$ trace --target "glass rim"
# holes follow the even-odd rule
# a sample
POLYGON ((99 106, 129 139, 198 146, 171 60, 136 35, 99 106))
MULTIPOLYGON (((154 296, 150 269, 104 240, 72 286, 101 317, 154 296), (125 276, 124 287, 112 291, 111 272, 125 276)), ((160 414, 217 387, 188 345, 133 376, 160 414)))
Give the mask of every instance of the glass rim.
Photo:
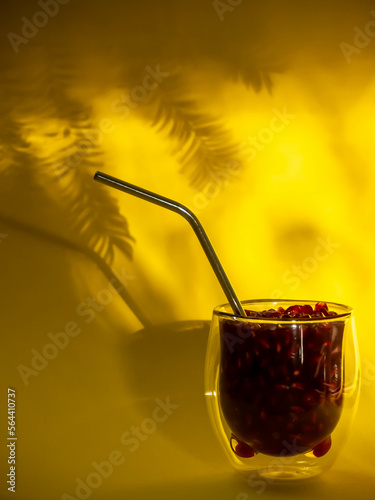
MULTIPOLYGON (((313 322, 315 323, 320 322, 325 323, 335 321, 339 319, 348 318, 353 314, 353 307, 342 304, 328 301, 324 301, 329 306, 335 306, 345 311, 345 312, 332 316, 327 316, 319 318, 285 318, 269 317, 271 318, 263 317, 243 317, 233 312, 227 312, 219 310, 222 308, 227 307, 231 310, 231 306, 228 302, 217 306, 213 309, 213 315, 225 318, 229 318, 237 321, 246 321, 259 323, 263 322, 268 323, 296 323, 313 322)), ((290 303, 290 305, 301 304, 315 304, 322 301, 317 300, 291 299, 250 299, 240 301, 243 307, 253 304, 271 303, 275 305, 282 303, 290 303)))

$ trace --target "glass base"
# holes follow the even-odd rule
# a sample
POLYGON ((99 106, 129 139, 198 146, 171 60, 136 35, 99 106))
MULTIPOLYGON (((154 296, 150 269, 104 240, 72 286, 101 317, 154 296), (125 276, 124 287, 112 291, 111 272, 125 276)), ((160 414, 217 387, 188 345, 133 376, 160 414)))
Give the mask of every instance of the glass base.
POLYGON ((287 466, 280 470, 276 470, 262 469, 258 470, 258 476, 270 480, 274 483, 279 483, 294 482, 300 480, 304 480, 315 477, 319 475, 324 471, 319 467, 302 469, 298 467, 287 466))

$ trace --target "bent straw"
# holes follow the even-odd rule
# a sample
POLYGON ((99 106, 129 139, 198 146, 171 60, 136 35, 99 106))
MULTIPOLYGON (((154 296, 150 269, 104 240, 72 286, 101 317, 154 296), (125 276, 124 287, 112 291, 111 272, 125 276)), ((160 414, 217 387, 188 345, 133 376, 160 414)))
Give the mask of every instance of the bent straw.
POLYGON ((126 182, 101 172, 97 171, 94 176, 94 180, 152 203, 178 213, 188 221, 195 233, 206 255, 235 314, 246 318, 246 315, 241 304, 235 293, 225 272, 217 256, 207 235, 198 219, 188 208, 181 204, 172 200, 126 182))

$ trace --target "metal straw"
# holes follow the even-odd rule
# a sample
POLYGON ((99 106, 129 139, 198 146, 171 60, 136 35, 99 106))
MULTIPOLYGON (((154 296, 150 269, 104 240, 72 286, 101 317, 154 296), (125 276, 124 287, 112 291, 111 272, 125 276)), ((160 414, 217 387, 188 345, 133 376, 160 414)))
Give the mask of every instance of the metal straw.
POLYGON ((193 229, 213 269, 230 304, 235 314, 241 316, 246 317, 245 313, 216 254, 208 237, 197 217, 185 206, 177 202, 126 182, 119 179, 98 171, 94 176, 94 180, 98 181, 106 185, 127 193, 175 212, 179 214, 187 220, 193 229))

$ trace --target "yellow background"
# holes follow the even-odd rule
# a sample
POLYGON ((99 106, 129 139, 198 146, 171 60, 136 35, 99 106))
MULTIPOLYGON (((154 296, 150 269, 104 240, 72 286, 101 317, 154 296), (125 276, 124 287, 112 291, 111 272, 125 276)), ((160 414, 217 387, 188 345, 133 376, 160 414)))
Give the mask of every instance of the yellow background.
POLYGON ((373 422, 375 371, 374 339, 369 319, 373 310, 374 264, 374 69, 375 43, 371 2, 261 2, 226 2, 226 11, 219 2, 115 2, 70 0, 29 39, 22 35, 23 17, 30 19, 42 8, 35 2, 2 2, 1 27, 0 285, 1 315, 1 447, 0 498, 12 497, 6 490, 6 387, 17 389, 17 497, 27 500, 60 498, 66 493, 76 498, 76 477, 84 480, 94 471, 92 463, 105 461, 117 449, 125 461, 89 496, 93 498, 206 498, 242 500, 249 498, 373 498, 374 475, 371 463, 375 441, 373 422), (277 488, 270 483, 262 494, 233 472, 211 429, 204 401, 203 372, 209 320, 214 306, 227 301, 191 229, 179 216, 93 182, 96 168, 183 203, 199 215, 240 299, 277 297, 325 300, 352 305, 355 311, 363 374, 361 401, 348 441, 333 469, 310 485, 277 488), (81 329, 45 368, 22 380, 20 364, 31 368, 33 350, 41 352, 54 333, 62 332, 70 321, 81 329), (120 436, 151 418, 158 398, 179 406, 132 453, 120 436), (158 68, 169 75, 138 101, 132 100, 125 119, 112 104, 124 94, 143 96, 142 86, 149 67, 158 68), (109 280, 118 276, 125 289, 122 297, 114 293, 102 310, 81 315, 89 298, 108 297, 109 280), (85 153, 81 134, 91 134, 95 156, 85 153), (290 117, 270 134, 273 117, 285 111, 290 117), (13 48, 8 33, 15 33, 27 40, 13 48), (348 62, 343 52, 343 41, 355 48, 348 62), (76 152, 81 160, 74 168, 68 164, 68 155, 76 152), (367 29, 371 35, 355 40, 356 29, 367 29), (199 154, 183 165, 183 152, 195 153, 199 154), (334 244, 322 252, 322 241, 334 244), (229 165, 238 165, 238 171, 230 174, 229 165), (254 137, 260 148, 251 150, 254 137), (191 182, 198 171, 201 182, 191 182), (131 257, 124 241, 134 249, 131 257))

